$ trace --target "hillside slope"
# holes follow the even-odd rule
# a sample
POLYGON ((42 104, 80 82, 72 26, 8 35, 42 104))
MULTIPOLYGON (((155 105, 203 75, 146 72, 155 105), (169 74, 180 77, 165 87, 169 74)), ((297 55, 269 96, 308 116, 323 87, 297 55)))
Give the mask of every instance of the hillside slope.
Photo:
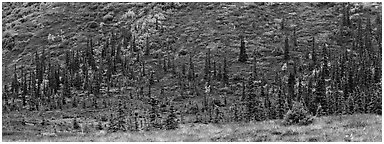
MULTIPOLYGON (((140 3, 3 3, 2 76, 3 135, 14 135, 57 134, 72 135, 80 131, 91 134, 102 129, 107 131, 114 138, 117 131, 126 131, 120 136, 131 135, 136 138, 136 130, 151 135, 159 131, 177 129, 173 131, 165 131, 165 135, 181 131, 190 124, 218 127, 236 125, 257 123, 273 125, 281 120, 309 124, 313 118, 322 119, 326 116, 345 117, 362 114, 375 120, 369 124, 377 125, 382 112, 381 69, 381 44, 382 18, 381 3, 208 3, 140 3)), ((274 136, 260 136, 271 141, 310 141, 307 137, 298 139, 279 139, 274 136)), ((359 134, 371 132, 367 123, 357 122, 358 128, 364 130, 359 134)), ((193 141, 216 141, 205 137, 193 141)), ((311 140, 326 141, 330 139, 317 137, 311 140)), ((369 137, 366 141, 378 141, 378 137, 369 137)), ((185 141, 171 138, 164 141, 185 141)), ((349 131, 341 128, 335 131, 344 134, 343 130, 349 131)), ((289 130, 287 135, 299 135, 289 130)), ((273 135, 281 135, 275 132, 266 130, 273 135)), ((233 141, 248 141, 245 139, 236 139, 233 141)), ((339 136, 330 141, 341 140, 339 136)), ((163 141, 163 137, 153 141, 163 141)), ((126 141, 137 141, 133 138, 126 141)), ((335 128, 327 126, 327 130, 335 128)))
MULTIPOLYGON (((183 50, 194 53, 194 60, 198 62, 198 67, 202 66, 207 48, 211 49, 212 53, 218 56, 225 56, 234 63, 239 51, 240 42, 239 35, 244 34, 248 53, 254 53, 259 55, 258 60, 260 68, 264 72, 273 72, 282 65, 278 57, 274 56, 273 52, 278 54, 283 52, 283 40, 286 35, 291 35, 291 30, 296 27, 298 46, 292 53, 297 57, 301 57, 301 61, 306 62, 305 57, 308 53, 309 41, 312 36, 316 36, 317 43, 323 43, 332 39, 337 32, 340 7, 337 3, 332 4, 312 3, 91 3, 3 3, 3 80, 9 81, 9 73, 12 73, 14 63, 19 66, 33 64, 32 55, 37 51, 41 53, 44 49, 52 54, 52 59, 60 60, 62 65, 64 51, 69 50, 84 49, 84 43, 87 36, 92 35, 96 41, 96 49, 101 49, 108 33, 113 29, 130 28, 137 37, 139 47, 143 49, 146 35, 150 36, 149 40, 153 46, 152 52, 159 52, 168 53, 160 46, 164 46, 165 42, 172 43, 170 47, 176 52, 183 50), (280 31, 280 25, 284 17, 286 21, 287 31, 280 31), (155 29, 156 18, 162 29, 161 31, 155 29), (96 22, 97 28, 89 28, 91 22, 96 22), (55 39, 49 40, 48 35, 53 35, 55 39), (113 19, 106 19, 109 15, 113 19)), ((375 18, 376 13, 381 13, 380 5, 367 5, 371 10, 371 19, 375 18)), ((334 54, 344 50, 334 46, 331 50, 334 54)))

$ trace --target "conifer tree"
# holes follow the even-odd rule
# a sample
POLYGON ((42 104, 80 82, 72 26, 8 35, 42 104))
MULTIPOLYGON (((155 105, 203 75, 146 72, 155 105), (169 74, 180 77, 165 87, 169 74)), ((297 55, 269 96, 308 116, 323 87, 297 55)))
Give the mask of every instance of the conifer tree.
POLYGON ((181 75, 183 78, 186 74, 186 65, 183 63, 181 66, 181 75))
POLYGON ((317 58, 315 48, 315 37, 312 37, 312 52, 311 56, 312 60, 312 69, 315 69, 317 65, 317 58))
POLYGON ((135 41, 136 41, 136 37, 134 35, 131 43, 131 48, 132 52, 138 52, 138 51, 135 41))
POLYGON ((264 86, 262 86, 261 89, 261 95, 260 93, 261 97, 265 98, 264 99, 264 108, 265 114, 267 119, 272 119, 272 113, 273 113, 271 108, 271 104, 272 105, 268 95, 268 92, 266 95, 264 86))
MULTIPOLYGON (((377 41, 379 46, 381 46, 382 36, 382 28, 381 17, 379 13, 378 12, 376 19, 376 28, 377 26, 376 31, 376 35, 375 33, 376 37, 376 41, 377 41)), ((381 53, 381 49, 379 49, 380 51, 380 55, 381 53)))
POLYGON ((146 56, 150 54, 150 50, 149 37, 149 33, 146 37, 146 48, 144 54, 145 56, 146 54, 146 56))
POLYGON ((20 86, 17 75, 16 63, 14 66, 14 74, 12 82, 12 90, 13 94, 18 95, 19 86, 20 86))
POLYGON ((242 35, 240 35, 240 45, 241 43, 240 48, 240 52, 239 56, 238 61, 243 63, 247 61, 248 57, 246 53, 246 49, 244 40, 244 36, 242 35))
POLYGON ((142 75, 143 77, 146 76, 145 69, 145 61, 143 61, 142 64, 142 75))
POLYGON ((320 75, 320 79, 317 81, 316 94, 315 102, 320 104, 322 108, 326 113, 328 109, 326 106, 327 105, 326 102, 326 89, 325 76, 325 72, 326 71, 322 70, 320 75))
POLYGON ((159 106, 158 108, 159 101, 153 97, 150 97, 150 99, 149 103, 151 107, 150 111, 149 115, 150 114, 150 123, 154 129, 156 126, 157 128, 157 124, 155 123, 159 113, 159 106))
POLYGON ((275 105, 276 114, 276 118, 281 119, 283 119, 285 111, 284 108, 284 101, 283 96, 281 88, 280 90, 277 91, 279 91, 277 99, 275 105))
POLYGON ((205 73, 204 78, 205 80, 210 81, 210 73, 211 69, 210 65, 211 61, 209 60, 211 60, 210 55, 210 49, 208 49, 208 52, 206 54, 205 64, 204 75, 205 73))
POLYGON ((188 77, 190 81, 194 80, 195 77, 194 64, 192 60, 192 56, 193 55, 189 54, 189 70, 188 77))
POLYGON ((216 62, 214 60, 213 63, 213 77, 216 78, 217 76, 216 66, 216 62))
POLYGON ((62 92, 63 92, 62 96, 65 97, 70 97, 71 95, 69 80, 69 75, 68 70, 65 70, 63 74, 64 74, 63 79, 64 77, 63 82, 63 88, 62 92))
POLYGON ((116 49, 115 51, 116 47, 116 36, 114 32, 112 32, 111 35, 111 41, 110 39, 111 43, 111 57, 113 58, 115 56, 116 52, 115 53, 116 49))
POLYGON ((293 42, 293 46, 296 47, 297 45, 297 38, 296 31, 296 27, 294 27, 293 34, 293 39, 292 37, 293 42))
POLYGON ((327 50, 328 45, 326 43, 323 47, 323 69, 324 73, 323 73, 325 78, 328 78, 330 73, 328 66, 328 60, 329 58, 327 50))
POLYGON ((109 39, 107 38, 104 46, 102 50, 101 57, 104 59, 106 59, 109 46, 109 39))
POLYGON ((289 52, 289 47, 288 38, 287 36, 285 40, 284 51, 284 60, 288 61, 290 59, 289 52))
POLYGON ((177 129, 179 126, 178 122, 177 121, 177 117, 175 112, 176 112, 173 105, 170 108, 168 116, 165 122, 166 122, 166 125, 165 126, 167 130, 177 129))
POLYGON ((295 82, 295 75, 291 72, 288 77, 288 97, 289 95, 288 102, 289 108, 292 108, 292 100, 296 98, 295 93, 295 86, 294 88, 295 82))
POLYGON ((257 63, 256 58, 255 56, 253 64, 253 68, 252 79, 255 80, 257 79, 257 63))
POLYGON ((122 60, 121 56, 122 50, 121 49, 122 45, 120 41, 121 40, 117 40, 116 54, 115 58, 115 62, 118 64, 122 65, 122 60))
POLYGON ((166 58, 164 56, 163 62, 163 66, 162 67, 165 73, 166 71, 167 73, 167 65, 166 58))
POLYGON ((228 84, 228 75, 227 66, 227 62, 226 57, 224 57, 223 64, 223 73, 222 78, 223 76, 222 80, 225 86, 226 85, 228 84))
POLYGON ((349 13, 350 7, 351 6, 347 3, 346 3, 343 8, 344 13, 343 16, 343 25, 346 26, 351 26, 350 15, 350 11, 349 13))
POLYGON ((9 101, 8 94, 8 89, 7 84, 3 84, 2 97, 3 100, 5 105, 3 106, 4 110, 3 108, 3 113, 5 108, 5 111, 7 111, 9 103, 8 99, 9 101))
POLYGON ((26 106, 27 102, 26 100, 26 96, 28 91, 27 90, 27 83, 26 74, 28 73, 24 73, 24 67, 23 67, 22 71, 21 75, 22 73, 22 89, 23 93, 22 94, 23 98, 22 96, 23 106, 26 106))

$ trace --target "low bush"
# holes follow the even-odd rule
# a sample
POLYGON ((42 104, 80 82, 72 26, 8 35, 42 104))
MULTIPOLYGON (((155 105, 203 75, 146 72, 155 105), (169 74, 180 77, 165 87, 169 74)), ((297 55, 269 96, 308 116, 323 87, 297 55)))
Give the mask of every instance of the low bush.
POLYGON ((286 125, 295 125, 293 124, 302 125, 308 125, 312 123, 313 123, 313 118, 305 109, 302 103, 298 102, 295 102, 292 108, 284 115, 283 124, 286 125))

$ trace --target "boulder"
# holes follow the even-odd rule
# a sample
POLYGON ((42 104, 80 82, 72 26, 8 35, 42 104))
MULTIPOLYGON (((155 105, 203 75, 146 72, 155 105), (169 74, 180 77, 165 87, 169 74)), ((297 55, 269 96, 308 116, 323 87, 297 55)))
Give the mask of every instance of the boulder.
POLYGON ((88 27, 93 29, 99 27, 99 24, 97 22, 93 21, 89 22, 88 23, 88 27))
POLYGON ((108 14, 104 16, 103 19, 105 22, 110 21, 111 21, 115 18, 110 14, 108 14))

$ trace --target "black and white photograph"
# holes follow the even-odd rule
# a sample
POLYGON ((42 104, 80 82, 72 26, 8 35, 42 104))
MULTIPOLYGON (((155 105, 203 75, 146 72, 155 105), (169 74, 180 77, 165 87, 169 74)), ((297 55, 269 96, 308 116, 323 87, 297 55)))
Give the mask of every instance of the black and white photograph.
POLYGON ((2 81, 2 113, 2 142, 382 142, 382 3, 361 1, 302 2, 246 1, 190 1, 166 1, 104 1, 2 2, 2 81))

